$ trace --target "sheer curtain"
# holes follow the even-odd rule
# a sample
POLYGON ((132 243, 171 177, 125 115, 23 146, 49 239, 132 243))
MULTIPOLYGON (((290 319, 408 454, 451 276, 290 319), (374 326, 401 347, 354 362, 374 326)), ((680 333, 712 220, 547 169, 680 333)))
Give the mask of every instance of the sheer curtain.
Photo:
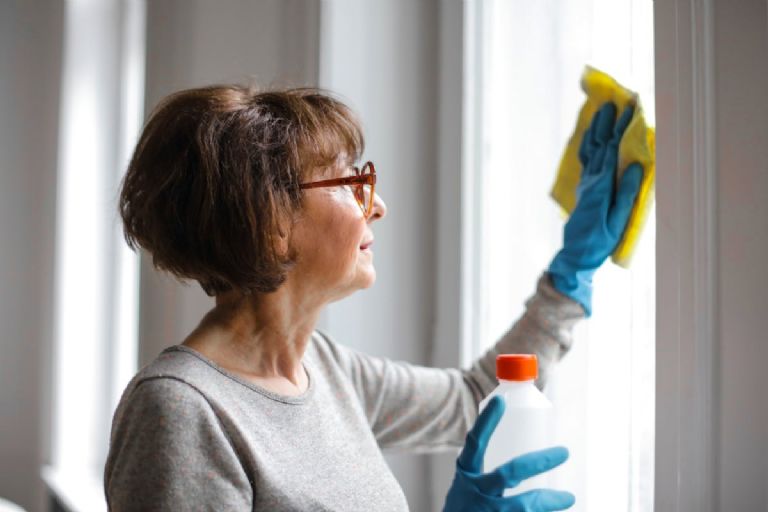
MULTIPOLYGON (((467 33, 475 45, 473 73, 477 94, 471 98, 477 118, 471 171, 479 199, 474 215, 476 233, 473 276, 479 296, 474 323, 475 354, 485 349, 522 313, 524 301, 533 292, 536 280, 560 246, 564 218, 549 195, 559 160, 584 98, 578 83, 586 63, 611 74, 627 86, 639 92, 649 121, 654 125, 652 0, 575 0, 570 2, 505 0, 469 2, 471 26, 467 33)), ((576 510, 647 511, 653 507, 655 240, 653 212, 629 271, 608 263, 595 276, 594 317, 578 326, 574 348, 558 368, 546 391, 556 408, 555 440, 571 449, 571 460, 553 474, 553 485, 576 493, 576 510)))

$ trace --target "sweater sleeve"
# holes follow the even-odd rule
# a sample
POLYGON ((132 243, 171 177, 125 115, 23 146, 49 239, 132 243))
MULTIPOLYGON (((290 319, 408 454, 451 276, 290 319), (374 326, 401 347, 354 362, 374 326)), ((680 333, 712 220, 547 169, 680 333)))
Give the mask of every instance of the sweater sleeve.
POLYGON ((573 326, 584 317, 584 311, 580 304, 562 294, 554 288, 548 274, 544 274, 539 279, 536 292, 526 303, 526 310, 522 317, 487 351, 464 373, 467 384, 472 390, 476 405, 497 386, 495 361, 497 355, 508 353, 535 354, 538 360, 539 374, 536 384, 539 389, 543 389, 553 368, 571 348, 573 337, 573 326))
POLYGON ((536 293, 526 303, 526 312, 496 343, 466 370, 431 368, 369 356, 334 344, 335 356, 349 375, 362 404, 373 432, 381 448, 389 451, 435 452, 463 446, 465 435, 476 419, 479 402, 496 387, 495 366, 496 355, 502 353, 532 353, 538 355, 540 375, 536 385, 543 387, 553 365, 569 351, 572 340, 572 328, 584 315, 583 309, 575 302, 556 291, 545 273, 539 280, 536 293))
POLYGON ((234 449, 213 410, 205 398, 190 385, 172 378, 153 378, 140 382, 131 392, 130 398, 115 414, 109 455, 105 469, 105 491, 110 511, 221 510, 252 510, 252 487, 234 449))

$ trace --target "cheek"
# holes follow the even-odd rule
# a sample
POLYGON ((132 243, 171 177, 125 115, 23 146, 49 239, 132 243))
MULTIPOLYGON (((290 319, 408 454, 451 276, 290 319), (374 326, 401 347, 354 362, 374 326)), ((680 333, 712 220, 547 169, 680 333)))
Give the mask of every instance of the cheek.
POLYGON ((357 211, 349 207, 336 209, 334 213, 322 216, 304 230, 306 243, 302 244, 300 257, 303 256, 307 263, 323 267, 317 271, 337 274, 348 269, 349 264, 359 258, 359 247, 365 233, 366 223, 358 213, 359 209, 355 203, 353 207, 358 209, 357 211))
POLYGON ((348 280, 356 271, 361 254, 359 248, 367 229, 367 224, 353 195, 340 188, 335 190, 331 189, 314 194, 307 199, 301 221, 294 227, 292 245, 297 264, 296 275, 302 275, 302 280, 315 282, 324 287, 335 287, 342 281, 348 280))
POLYGON ((338 189, 334 207, 322 219, 324 233, 330 242, 331 249, 337 251, 358 251, 366 227, 366 223, 362 216, 360 209, 350 193, 344 193, 344 189, 338 189))
POLYGON ((363 237, 365 229, 365 223, 360 221, 356 218, 351 218, 349 217, 336 219, 328 227, 327 233, 328 237, 326 241, 326 249, 332 253, 334 258, 341 264, 343 260, 347 260, 352 257, 356 258, 360 250, 359 247, 363 237))

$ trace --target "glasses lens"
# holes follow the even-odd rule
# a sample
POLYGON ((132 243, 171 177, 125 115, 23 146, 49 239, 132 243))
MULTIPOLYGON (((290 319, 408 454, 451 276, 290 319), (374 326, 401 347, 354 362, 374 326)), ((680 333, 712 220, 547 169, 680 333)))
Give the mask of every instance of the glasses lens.
POLYGON ((354 189, 355 197, 357 201, 364 210, 367 208, 368 186, 366 185, 356 185, 354 189))
MULTIPOLYGON (((372 186, 369 184, 364 184, 357 187, 358 191, 357 192, 358 200, 365 214, 369 215, 372 207, 373 195, 372 186)), ((365 176, 371 174, 371 165, 370 162, 365 164, 360 173, 361 176, 365 176)))

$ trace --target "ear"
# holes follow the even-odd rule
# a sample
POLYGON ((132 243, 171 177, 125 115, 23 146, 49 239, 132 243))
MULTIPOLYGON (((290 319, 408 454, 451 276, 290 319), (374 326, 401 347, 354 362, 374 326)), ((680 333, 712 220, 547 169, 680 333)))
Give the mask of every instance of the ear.
POLYGON ((289 250, 290 244, 290 230, 286 229, 285 223, 281 223, 278 227, 278 231, 277 236, 272 240, 275 244, 275 249, 276 253, 282 256, 287 255, 289 250))
POLYGON ((283 218, 278 222, 277 229, 277 235, 274 240, 276 252, 281 256, 288 257, 292 257, 292 242, 293 228, 295 223, 294 219, 283 218))

